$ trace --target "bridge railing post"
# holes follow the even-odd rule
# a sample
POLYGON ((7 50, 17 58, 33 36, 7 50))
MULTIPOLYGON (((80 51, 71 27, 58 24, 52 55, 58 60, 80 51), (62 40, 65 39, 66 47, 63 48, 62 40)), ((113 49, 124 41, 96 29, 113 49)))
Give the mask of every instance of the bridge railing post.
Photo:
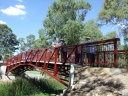
POLYGON ((74 78, 74 70, 75 64, 71 64, 70 67, 70 76, 69 80, 70 78, 69 83, 69 87, 72 87, 73 86, 74 78))
POLYGON ((114 67, 117 68, 118 66, 117 53, 117 39, 115 39, 114 42, 114 67))

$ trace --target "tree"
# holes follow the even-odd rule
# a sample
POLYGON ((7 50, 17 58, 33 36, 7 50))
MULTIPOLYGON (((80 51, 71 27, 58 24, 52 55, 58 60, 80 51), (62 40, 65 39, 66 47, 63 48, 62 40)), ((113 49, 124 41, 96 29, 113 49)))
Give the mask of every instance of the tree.
POLYGON ((101 11, 100 11, 98 16, 99 20, 105 23, 111 23, 116 24, 121 22, 124 23, 128 20, 128 12, 127 14, 128 10, 128 0, 105 0, 102 8, 101 11))
POLYGON ((26 43, 27 50, 30 49, 34 48, 35 38, 35 36, 31 34, 32 35, 27 36, 26 39, 27 40, 26 43))
POLYGON ((107 34, 102 38, 107 39, 115 38, 117 35, 117 33, 113 31, 114 32, 111 32, 107 34))
POLYGON ((128 39, 126 39, 128 36, 128 0, 105 0, 104 5, 103 3, 103 7, 99 13, 98 17, 100 22, 103 23, 109 24, 107 23, 113 24, 117 26, 118 26, 119 32, 119 33, 123 35, 124 39, 124 42, 126 45, 127 46, 128 39))
POLYGON ((35 40, 34 47, 35 48, 47 47, 51 46, 52 41, 50 37, 47 33, 47 32, 44 31, 46 30, 40 29, 38 33, 39 33, 39 39, 35 40))
POLYGON ((69 41, 66 43, 70 45, 74 44, 79 43, 80 39, 79 40, 81 32, 81 27, 79 23, 75 21, 69 20, 68 22, 67 20, 67 24, 63 27, 64 32, 66 33, 65 36, 65 41, 69 41))
POLYGON ((26 46, 25 39, 24 38, 20 38, 18 39, 19 43, 19 46, 20 52, 26 51, 26 46))
POLYGON ((85 37, 91 37, 92 39, 92 41, 97 41, 102 39, 103 37, 102 33, 98 28, 98 24, 93 21, 95 20, 89 20, 89 21, 85 23, 83 28, 82 31, 81 38, 82 36, 82 41, 85 41, 85 37))
POLYGON ((10 29, 7 25, 3 24, 0 24, 0 46, 1 44, 0 49, 0 55, 1 53, 3 57, 8 56, 6 55, 10 56, 14 53, 12 52, 15 52, 19 43, 17 39, 16 40, 16 35, 12 32, 11 27, 10 29))
MULTIPOLYGON (((68 27, 69 23, 70 21, 70 24, 72 19, 73 23, 75 21, 79 23, 77 24, 81 24, 82 22, 83 21, 84 21, 86 13, 88 12, 91 7, 92 6, 88 3, 82 0, 79 0, 77 3, 76 0, 58 0, 58 2, 54 2, 50 7, 48 11, 48 12, 47 16, 43 22, 44 28, 45 26, 46 31, 50 36, 54 38, 54 36, 60 38, 60 39, 64 38, 62 39, 66 38, 67 35, 69 31, 68 32, 64 30, 65 28, 64 28, 65 26, 68 27), (67 23, 68 25, 66 25, 67 23)), ((68 40, 69 40, 70 39, 65 39, 68 40)), ((67 31, 67 27, 66 29, 67 31)), ((70 41, 66 41, 68 42, 70 41)), ((70 27, 69 28, 70 30, 70 27)))
POLYGON ((20 38, 18 39, 19 43, 19 46, 20 52, 23 52, 28 50, 34 48, 35 40, 35 36, 31 34, 32 35, 30 35, 25 38, 20 38))

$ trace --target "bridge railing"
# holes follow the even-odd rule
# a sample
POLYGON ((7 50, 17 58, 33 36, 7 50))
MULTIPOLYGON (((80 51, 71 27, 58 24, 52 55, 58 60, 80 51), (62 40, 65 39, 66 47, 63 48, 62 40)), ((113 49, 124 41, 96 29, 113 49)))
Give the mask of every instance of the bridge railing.
POLYGON ((7 74, 11 71, 12 73, 13 69, 20 68, 18 69, 28 66, 30 67, 31 66, 40 70, 41 70, 57 80, 63 84, 67 85, 66 84, 68 83, 63 82, 63 78, 60 78, 59 75, 69 76, 69 74, 70 64, 75 63, 75 64, 84 65, 89 64, 86 59, 87 55, 86 54, 86 48, 92 44, 95 50, 95 60, 94 64, 95 66, 104 67, 127 67, 128 65, 128 50, 118 50, 118 44, 119 38, 112 38, 114 39, 104 40, 98 41, 85 44, 84 43, 71 46, 64 46, 45 48, 40 48, 29 50, 25 52, 23 52, 15 56, 13 56, 3 61, 4 65, 8 66, 7 67, 6 74, 7 74), (62 60, 63 58, 61 50, 61 48, 66 48, 67 50, 67 58, 64 60, 62 60), (78 60, 79 56, 81 58, 78 60))
POLYGON ((104 40, 103 40, 86 44, 79 44, 72 46, 68 46, 64 47, 67 48, 67 58, 66 60, 62 62, 61 59, 62 59, 61 55, 61 51, 59 50, 63 47, 58 47, 52 48, 54 47, 48 48, 40 48, 26 51, 26 52, 21 53, 6 60, 4 60, 4 64, 7 66, 9 66, 17 63, 22 64, 20 63, 30 62, 28 63, 36 62, 36 66, 37 64, 38 66, 39 62, 50 63, 50 62, 64 64, 68 63, 69 64, 73 63, 78 64, 83 64, 87 63, 86 60, 86 51, 85 51, 87 46, 93 44, 95 49, 95 64, 96 66, 111 67, 120 67, 127 66, 128 58, 128 50, 118 50, 117 43, 118 45, 119 38, 112 38, 114 39, 104 40), (78 57, 77 50, 80 46, 81 47, 80 52, 81 52, 79 56, 82 58, 84 59, 82 61, 82 59, 78 62, 76 62, 76 61, 78 57))
POLYGON ((28 62, 33 63, 31 62, 36 62, 36 66, 40 62, 48 63, 53 62, 65 64, 68 63, 76 63, 84 64, 86 62, 87 64, 85 57, 86 59, 86 51, 85 51, 87 46, 89 45, 93 45, 95 50, 95 55, 96 61, 95 59, 95 64, 99 66, 99 65, 106 66, 111 65, 113 67, 118 67, 118 49, 117 44, 119 40, 119 38, 113 38, 113 39, 97 41, 98 42, 93 42, 86 44, 79 44, 72 46, 67 46, 61 47, 61 46, 53 48, 54 47, 48 48, 40 48, 26 51, 26 52, 21 53, 6 60, 4 62, 7 66, 18 63, 23 63, 28 62), (65 48, 63 47, 67 48, 67 59, 63 61, 61 60, 63 59, 61 55, 61 48, 65 48), (77 54, 78 50, 77 50, 80 46, 80 55, 77 54), (80 61, 78 62, 77 62, 77 58, 78 58, 81 57, 80 61))

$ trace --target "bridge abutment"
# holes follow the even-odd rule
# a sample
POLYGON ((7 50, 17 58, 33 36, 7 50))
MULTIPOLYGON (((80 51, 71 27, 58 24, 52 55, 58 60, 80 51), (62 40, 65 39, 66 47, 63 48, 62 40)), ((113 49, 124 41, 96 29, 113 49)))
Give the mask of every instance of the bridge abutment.
POLYGON ((1 66, 1 75, 5 75, 6 70, 6 66, 1 66))

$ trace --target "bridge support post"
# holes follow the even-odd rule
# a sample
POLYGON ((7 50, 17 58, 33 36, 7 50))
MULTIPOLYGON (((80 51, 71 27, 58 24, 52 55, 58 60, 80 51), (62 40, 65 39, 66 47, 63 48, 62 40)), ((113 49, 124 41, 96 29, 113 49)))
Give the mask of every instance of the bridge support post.
POLYGON ((75 64, 71 64, 70 67, 70 78, 69 82, 69 86, 71 89, 74 81, 74 68, 75 64))
POLYGON ((117 68, 118 68, 118 63, 117 52, 118 52, 117 49, 117 40, 118 42, 117 38, 115 41, 114 39, 114 67, 117 68))
POLYGON ((2 75, 5 75, 6 70, 6 66, 1 66, 1 69, 2 75))

